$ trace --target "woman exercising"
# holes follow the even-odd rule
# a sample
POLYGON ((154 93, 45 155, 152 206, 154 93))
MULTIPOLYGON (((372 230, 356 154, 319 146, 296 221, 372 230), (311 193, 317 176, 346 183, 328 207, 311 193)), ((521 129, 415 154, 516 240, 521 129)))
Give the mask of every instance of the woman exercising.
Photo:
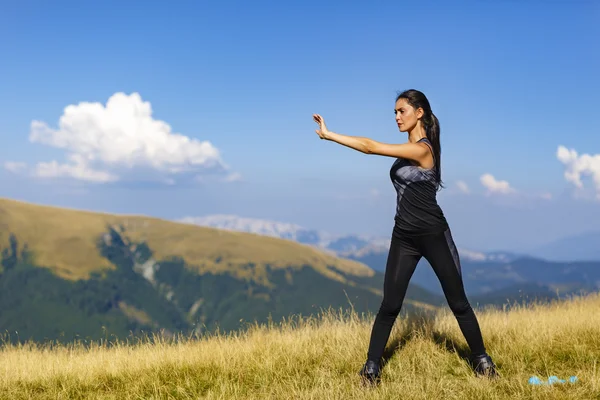
POLYGON ((360 372, 361 376, 372 383, 380 380, 380 362, 394 323, 401 309, 409 282, 421 257, 425 257, 431 265, 440 282, 449 305, 470 348, 472 367, 478 375, 497 376, 495 365, 486 351, 477 319, 466 296, 462 280, 459 256, 448 224, 436 198, 436 192, 442 186, 440 163, 440 129, 438 120, 432 111, 428 100, 422 92, 412 89, 403 92, 397 97, 395 105, 395 118, 400 131, 408 133, 408 142, 401 144, 386 144, 364 137, 342 135, 328 130, 322 117, 317 114, 313 115, 314 121, 319 124, 318 134, 321 139, 330 140, 364 153, 396 158, 390 169, 390 177, 397 194, 397 200, 395 220, 385 273, 383 299, 373 325, 366 362, 360 372))

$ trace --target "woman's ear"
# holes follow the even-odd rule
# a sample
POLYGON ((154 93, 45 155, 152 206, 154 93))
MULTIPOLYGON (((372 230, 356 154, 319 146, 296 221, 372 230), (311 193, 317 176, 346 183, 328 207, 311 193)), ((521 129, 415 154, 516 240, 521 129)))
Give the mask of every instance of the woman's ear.
POLYGON ((422 107, 419 107, 416 111, 416 116, 419 120, 420 119, 423 117, 424 113, 424 111, 422 107))

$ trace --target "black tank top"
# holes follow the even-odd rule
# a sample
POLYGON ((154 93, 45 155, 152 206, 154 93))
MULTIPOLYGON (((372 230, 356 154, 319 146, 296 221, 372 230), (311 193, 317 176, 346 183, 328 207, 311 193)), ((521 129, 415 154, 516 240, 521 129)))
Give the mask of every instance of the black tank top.
MULTIPOLYGON (((436 199, 438 185, 436 181, 435 166, 431 169, 427 169, 414 165, 410 159, 398 158, 393 164, 390 171, 390 177, 397 193, 397 201, 394 230, 394 234, 399 236, 408 235, 418 235, 443 232, 448 228, 448 224, 441 208, 438 204, 436 199)), ((424 141, 431 150, 429 139, 424 138, 418 141, 424 141)))

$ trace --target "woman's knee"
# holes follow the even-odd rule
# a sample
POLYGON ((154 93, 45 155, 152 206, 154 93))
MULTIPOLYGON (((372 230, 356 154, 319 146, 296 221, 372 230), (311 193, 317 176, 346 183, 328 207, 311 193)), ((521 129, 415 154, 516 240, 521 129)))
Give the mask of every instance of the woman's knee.
POLYGON ((397 317, 401 310, 402 306, 402 301, 387 301, 383 300, 381 304, 379 310, 379 314, 383 316, 392 317, 394 318, 397 317))
POLYGON ((463 300, 449 302, 449 306, 452 312, 456 315, 465 315, 471 312, 472 312, 472 308, 468 300, 464 299, 462 299, 463 300))

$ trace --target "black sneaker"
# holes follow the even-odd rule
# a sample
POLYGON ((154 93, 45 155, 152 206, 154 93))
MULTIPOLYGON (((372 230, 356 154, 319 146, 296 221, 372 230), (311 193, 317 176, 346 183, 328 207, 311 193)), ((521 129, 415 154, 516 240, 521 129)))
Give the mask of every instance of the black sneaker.
POLYGON ((498 373, 495 365, 491 358, 488 354, 484 354, 484 355, 473 357, 471 361, 472 362, 472 366, 476 374, 479 376, 494 378, 498 377, 498 373))
POLYGON ((360 376, 368 383, 375 384, 380 382, 380 368, 378 364, 374 361, 368 360, 364 365, 359 373, 360 376))

